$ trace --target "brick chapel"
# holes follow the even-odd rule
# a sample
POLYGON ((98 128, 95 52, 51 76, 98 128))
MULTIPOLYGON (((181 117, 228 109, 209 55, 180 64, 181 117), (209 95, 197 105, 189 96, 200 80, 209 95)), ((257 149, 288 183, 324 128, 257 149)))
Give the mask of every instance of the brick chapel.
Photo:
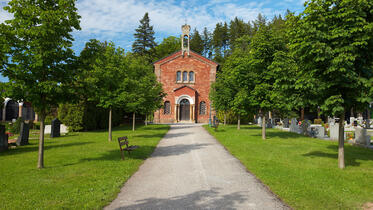
POLYGON ((174 53, 164 58, 159 60, 154 63, 155 73, 158 81, 162 84, 164 92, 167 94, 164 98, 163 107, 154 113, 154 123, 176 123, 180 122, 199 123, 205 123, 209 122, 209 117, 214 114, 212 111, 209 95, 211 84, 215 81, 218 64, 190 50, 189 42, 190 38, 190 25, 182 25, 181 50, 174 53))

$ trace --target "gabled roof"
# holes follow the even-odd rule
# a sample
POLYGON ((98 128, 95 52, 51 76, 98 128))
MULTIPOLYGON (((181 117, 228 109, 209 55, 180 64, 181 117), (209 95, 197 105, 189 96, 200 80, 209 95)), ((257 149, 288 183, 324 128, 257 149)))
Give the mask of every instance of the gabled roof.
MULTIPOLYGON (((160 65, 169 61, 177 58, 181 56, 182 56, 182 52, 183 51, 179 50, 159 60, 154 62, 153 65, 157 64, 161 64, 160 65)), ((198 59, 202 61, 211 65, 215 65, 218 66, 219 64, 197 53, 191 50, 190 51, 190 55, 194 56, 198 59)))
POLYGON ((181 89, 185 87, 189 88, 194 91, 197 91, 195 89, 189 86, 185 85, 182 86, 174 89, 174 92, 181 89))

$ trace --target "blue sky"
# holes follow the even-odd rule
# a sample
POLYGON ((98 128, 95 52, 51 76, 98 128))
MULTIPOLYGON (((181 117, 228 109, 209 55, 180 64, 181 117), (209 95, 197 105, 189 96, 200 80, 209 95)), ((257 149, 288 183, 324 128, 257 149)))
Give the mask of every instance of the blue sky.
MULTIPOLYGON (((131 46, 133 41, 133 34, 145 12, 148 12, 151 22, 151 26, 153 24, 157 43, 161 42, 163 38, 170 36, 179 36, 181 31, 180 26, 186 22, 193 28, 197 28, 201 32, 205 26, 211 31, 217 22, 228 21, 237 16, 245 21, 253 21, 260 12, 270 20, 276 14, 283 15, 287 9, 297 13, 302 11, 305 0, 264 0, 260 1, 248 0, 185 0, 181 1, 171 0, 77 0, 77 6, 81 19, 81 26, 82 30, 73 32, 75 39, 73 47, 77 54, 81 51, 87 41, 94 38, 103 41, 112 41, 126 50, 131 50, 131 46)), ((0 23, 7 19, 13 18, 3 10, 0 10, 0 23)), ((0 6, 5 6, 9 0, 0 0, 0 6)), ((0 77, 0 81, 6 81, 6 78, 0 77)))

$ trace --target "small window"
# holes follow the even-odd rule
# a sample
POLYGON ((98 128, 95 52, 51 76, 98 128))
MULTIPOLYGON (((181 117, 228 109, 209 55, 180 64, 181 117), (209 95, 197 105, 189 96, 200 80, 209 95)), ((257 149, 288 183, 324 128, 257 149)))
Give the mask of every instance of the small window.
POLYGON ((185 71, 183 73, 183 82, 187 82, 188 81, 188 77, 187 79, 188 75, 188 73, 189 72, 185 71))
POLYGON ((190 72, 189 73, 189 82, 193 82, 194 80, 194 72, 192 71, 190 72))
POLYGON ((206 104, 203 100, 202 102, 200 102, 199 110, 199 114, 201 115, 205 115, 206 113, 206 104))
POLYGON ((179 71, 178 70, 177 74, 176 78, 177 76, 176 80, 178 81, 181 81, 181 72, 179 71))
POLYGON ((166 115, 171 114, 171 109, 170 102, 169 101, 165 101, 164 104, 164 114, 166 115))

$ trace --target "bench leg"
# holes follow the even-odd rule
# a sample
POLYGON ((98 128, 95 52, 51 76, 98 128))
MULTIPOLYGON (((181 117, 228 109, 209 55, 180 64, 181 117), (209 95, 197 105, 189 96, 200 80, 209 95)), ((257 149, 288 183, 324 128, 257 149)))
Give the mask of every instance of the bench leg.
POLYGON ((124 160, 125 159, 124 154, 124 153, 121 149, 121 159, 124 160))

